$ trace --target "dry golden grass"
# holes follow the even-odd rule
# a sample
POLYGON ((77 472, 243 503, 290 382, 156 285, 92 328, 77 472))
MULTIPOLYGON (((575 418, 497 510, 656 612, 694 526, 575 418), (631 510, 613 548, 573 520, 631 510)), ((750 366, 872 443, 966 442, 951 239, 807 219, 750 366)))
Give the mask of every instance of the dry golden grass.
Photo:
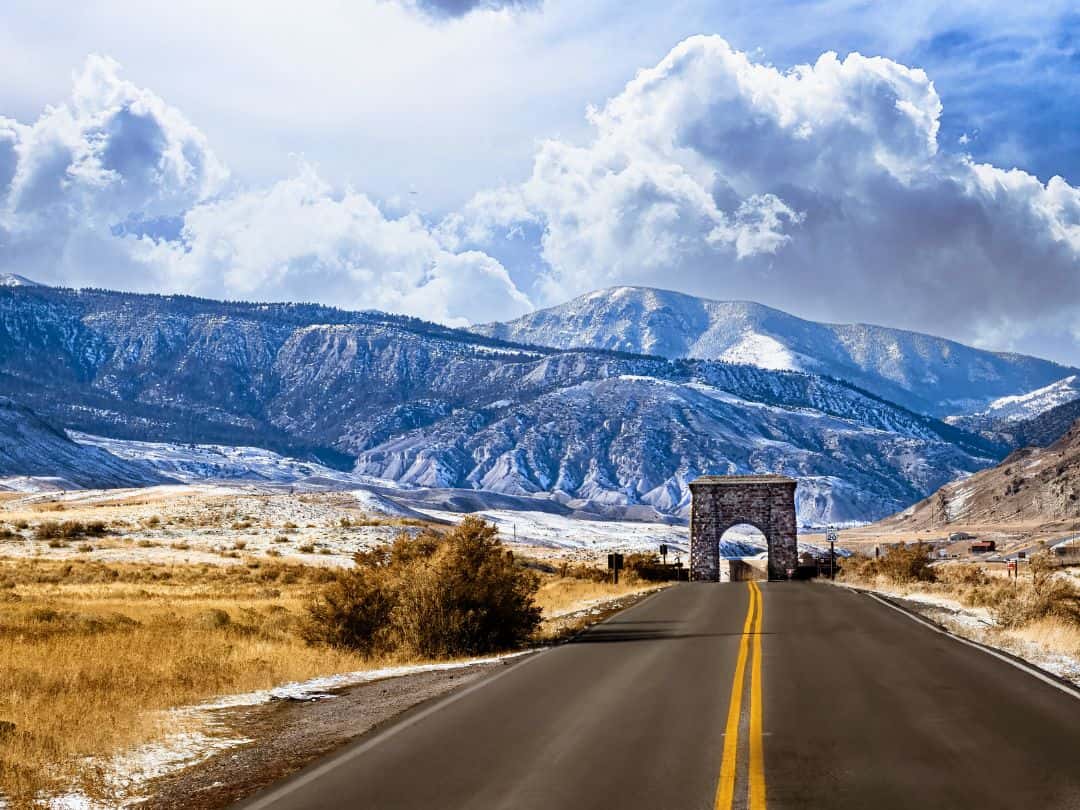
POLYGON ((1010 635, 1023 641, 1034 644, 1046 651, 1066 654, 1080 660, 1080 625, 1057 617, 1039 619, 1027 625, 1010 631, 1010 635))
POLYGON ((74 783, 93 792, 94 772, 85 758, 105 756, 160 735, 160 710, 197 702, 219 694, 267 688, 284 682, 363 668, 369 664, 354 654, 306 646, 294 630, 304 603, 322 572, 293 566, 175 567, 29 561, 0 561, 0 748, 0 790, 16 806, 28 806, 39 792, 64 789, 74 783))
POLYGON ((657 588, 656 583, 633 582, 624 581, 616 585, 575 578, 554 577, 543 582, 535 597, 536 603, 542 608, 545 617, 550 618, 577 610, 594 603, 643 592, 657 588))
MULTIPOLYGON (((14 807, 30 807, 37 796, 76 787, 90 795, 109 799, 97 765, 111 755, 178 730, 162 728, 164 710, 200 702, 217 695, 263 689, 290 681, 384 665, 389 661, 365 659, 355 654, 305 644, 298 633, 309 598, 332 575, 324 568, 249 559, 235 566, 197 565, 106 564, 89 560, 0 559, 0 791, 14 807)), ((554 638, 568 630, 558 618, 608 600, 649 590, 657 586, 630 582, 616 585, 543 573, 537 600, 546 617, 538 639, 554 638)))
POLYGON ((1080 589, 1069 571, 1052 567, 1044 558, 1034 558, 1029 568, 1018 582, 1010 579, 1005 571, 971 564, 952 564, 934 568, 934 582, 904 582, 873 571, 873 566, 846 565, 842 579, 849 583, 902 596, 925 595, 945 598, 965 607, 984 611, 995 625, 984 629, 974 629, 969 626, 951 625, 955 632, 1029 656, 1031 645, 1046 654, 1069 656, 1080 661, 1080 589))
POLYGON ((638 581, 623 581, 616 585, 606 582, 598 582, 586 579, 545 575, 534 599, 543 611, 543 620, 537 635, 542 640, 555 640, 588 624, 588 619, 566 620, 570 614, 598 605, 604 602, 653 590, 659 587, 658 583, 650 583, 638 581))

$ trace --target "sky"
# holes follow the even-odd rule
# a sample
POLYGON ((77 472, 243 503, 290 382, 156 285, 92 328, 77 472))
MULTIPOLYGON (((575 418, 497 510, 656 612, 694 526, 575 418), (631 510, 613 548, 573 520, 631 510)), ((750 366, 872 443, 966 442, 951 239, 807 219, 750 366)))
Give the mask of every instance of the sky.
POLYGON ((508 319, 594 289, 625 284, 661 287, 713 298, 755 300, 816 320, 879 323, 942 335, 983 347, 1031 353, 1080 366, 1080 16, 1065 1, 1030 4, 983 2, 873 4, 848 0, 764 0, 726 3, 529 0, 356 0, 352 2, 135 4, 8 1, 0 17, 0 268, 47 283, 252 300, 300 300, 401 312, 454 325, 508 319))

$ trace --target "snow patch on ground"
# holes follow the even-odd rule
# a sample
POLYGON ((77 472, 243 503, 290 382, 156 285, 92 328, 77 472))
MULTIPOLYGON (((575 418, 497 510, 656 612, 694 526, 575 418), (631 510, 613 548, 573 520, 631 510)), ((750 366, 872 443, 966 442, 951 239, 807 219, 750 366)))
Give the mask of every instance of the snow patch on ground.
MULTIPOLYGON (((689 548, 689 536, 687 527, 664 524, 622 521, 584 520, 550 513, 504 510, 488 510, 472 514, 496 525, 504 542, 556 549, 582 549, 610 551, 656 551, 660 543, 667 543, 674 552, 687 553, 689 548)), ((429 517, 456 523, 464 519, 465 514, 439 510, 425 509, 419 510, 429 517)))
POLYGON ((0 491, 10 491, 30 493, 53 492, 59 492, 82 489, 79 486, 61 477, 49 476, 13 476, 15 477, 0 478, 0 491))
POLYGON ((965 514, 968 503, 974 493, 974 487, 969 486, 959 486, 950 494, 946 504, 947 519, 950 521, 958 520, 965 514))
POLYGON ((459 669, 479 664, 503 661, 530 654, 532 649, 505 654, 445 662, 387 667, 345 673, 286 684, 270 689, 219 697, 196 705, 178 708, 164 713, 163 727, 183 729, 154 742, 113 757, 101 763, 104 783, 118 797, 105 805, 78 791, 48 800, 49 810, 105 810, 109 808, 135 806, 146 800, 140 789, 150 780, 196 765, 223 751, 252 742, 248 739, 233 737, 219 712, 225 709, 258 705, 275 700, 317 700, 334 698, 330 691, 369 682, 429 672, 459 669))
MULTIPOLYGON (((918 591, 902 592, 874 587, 870 592, 902 602, 906 602, 915 612, 922 613, 956 635, 1011 654, 1023 659, 1036 666, 1080 686, 1080 658, 1049 650, 1035 643, 1008 635, 1002 635, 995 621, 987 608, 966 606, 955 600, 939 594, 932 594, 918 591)), ((852 587, 839 583, 839 587, 852 587)))
POLYGON ((909 602, 913 602, 949 612, 948 620, 952 623, 968 629, 983 629, 996 626, 995 621, 986 607, 967 607, 957 601, 941 595, 918 592, 895 596, 909 602))
POLYGON ((391 517, 421 519, 425 517, 422 513, 397 503, 390 499, 376 493, 366 490, 353 490, 349 493, 355 498, 359 505, 366 513, 391 517))

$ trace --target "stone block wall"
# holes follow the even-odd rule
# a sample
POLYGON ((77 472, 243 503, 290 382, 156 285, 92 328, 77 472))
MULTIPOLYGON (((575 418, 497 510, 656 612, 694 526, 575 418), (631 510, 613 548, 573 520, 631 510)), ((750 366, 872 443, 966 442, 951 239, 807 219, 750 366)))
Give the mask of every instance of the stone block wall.
POLYGON ((719 581, 720 565, 719 546, 722 535, 733 526, 744 523, 756 527, 765 535, 769 552, 769 579, 787 579, 787 570, 797 566, 796 523, 794 494, 797 483, 794 479, 778 476, 705 476, 692 482, 690 577, 692 581, 719 581))

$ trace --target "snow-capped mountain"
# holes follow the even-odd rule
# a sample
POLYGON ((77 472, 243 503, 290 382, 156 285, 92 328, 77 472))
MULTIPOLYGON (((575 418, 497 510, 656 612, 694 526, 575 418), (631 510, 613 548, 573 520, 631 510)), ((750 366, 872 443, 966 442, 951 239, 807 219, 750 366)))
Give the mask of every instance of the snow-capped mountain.
POLYGON ((564 348, 601 348, 675 358, 688 357, 752 364, 763 368, 805 371, 840 378, 914 410, 938 416, 973 412, 999 397, 1021 394, 1063 378, 1074 370, 1032 357, 979 350, 952 341, 914 332, 862 324, 827 324, 804 320, 757 303, 741 301, 715 301, 663 290, 633 287, 618 287, 590 293, 558 306, 531 313, 513 321, 475 326, 475 332, 517 342, 564 348))
POLYGON ((197 483, 206 481, 344 488, 381 483, 356 473, 338 470, 315 462, 292 458, 259 447, 159 442, 145 442, 96 436, 72 431, 68 437, 81 446, 100 449, 118 458, 134 462, 166 478, 183 483, 197 483))
POLYGON ((945 421, 972 431, 1002 431, 1017 423, 1032 419, 1063 404, 1080 399, 1080 375, 1070 375, 1051 384, 1023 394, 1001 397, 991 402, 985 410, 972 414, 947 417, 945 421))
POLYGON ((797 504, 800 521, 816 525, 862 519, 895 511, 941 483, 979 468, 985 463, 947 440, 928 423, 839 386, 827 395, 839 397, 832 407, 811 408, 808 396, 801 408, 746 389, 746 399, 696 378, 681 380, 625 375, 556 388, 523 403, 498 404, 486 409, 462 409, 429 426, 413 430, 360 453, 357 471, 418 486, 475 487, 522 495, 555 490, 568 498, 615 504, 645 503, 662 513, 688 515, 688 483, 702 473, 782 472, 800 478, 797 504))
POLYGON ((981 435, 989 441, 1013 448, 1044 447, 1058 440, 1080 417, 1080 375, 1072 375, 1062 380, 1024 395, 1002 398, 993 402, 989 408, 976 414, 946 417, 946 422, 963 430, 981 435))
MULTIPOLYGON (((63 432, 7 397, 0 397, 0 477, 27 476, 54 479, 59 487, 100 487, 139 486, 158 483, 168 480, 140 463, 121 459, 99 448, 85 446, 72 441, 63 432)), ((16 481, 11 487, 19 488, 16 481)))
POLYGON ((0 287, 41 286, 39 283, 20 275, 11 273, 0 273, 0 287))
MULTIPOLYGON (((787 472, 804 478, 798 501, 804 522, 875 518, 913 501, 947 480, 989 464, 999 450, 985 441, 833 378, 729 363, 526 346, 397 316, 306 305, 225 303, 198 299, 35 287, 0 288, 0 390, 65 428, 114 439, 256 447, 407 485, 471 488, 510 494, 550 493, 567 502, 652 507, 669 515, 685 512, 687 482, 701 472, 787 472)), ((237 467, 215 452, 222 475, 237 467)))

